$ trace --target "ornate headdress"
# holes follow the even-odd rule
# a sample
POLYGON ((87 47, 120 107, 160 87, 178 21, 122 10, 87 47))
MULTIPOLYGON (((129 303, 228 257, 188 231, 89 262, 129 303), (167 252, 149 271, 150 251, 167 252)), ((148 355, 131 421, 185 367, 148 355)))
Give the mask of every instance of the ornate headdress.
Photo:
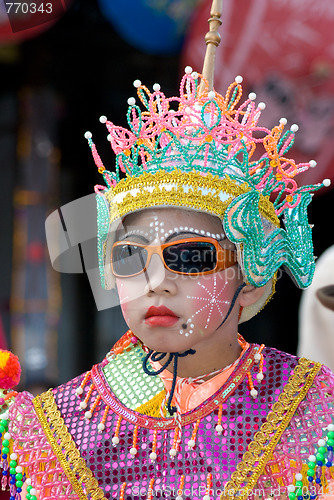
MULTIPOLYGON (((178 97, 167 98, 156 83, 151 93, 138 79, 134 83, 143 111, 133 97, 129 98, 127 118, 129 129, 117 126, 103 116, 99 119, 108 128, 108 139, 116 156, 116 168, 114 172, 105 169, 89 131, 86 135, 96 164, 107 186, 96 186, 98 214, 98 251, 102 284, 106 289, 112 286, 109 260, 110 234, 115 226, 126 215, 148 207, 180 207, 202 211, 220 217, 228 239, 235 244, 238 252, 238 260, 246 281, 258 287, 266 285, 268 289, 261 304, 257 304, 256 310, 245 314, 243 320, 255 314, 272 293, 275 272, 284 265, 299 287, 306 288, 311 282, 314 270, 314 261, 311 230, 307 217, 307 207, 314 191, 330 184, 328 179, 316 185, 298 186, 296 180, 297 174, 317 165, 315 161, 298 164, 287 156, 299 126, 293 124, 289 130, 284 130, 287 122, 283 117, 272 131, 258 124, 265 103, 255 104, 256 95, 252 93, 242 102, 242 77, 238 76, 223 96, 212 89, 213 63, 212 47, 218 44, 214 24, 207 37, 210 67, 207 56, 203 71, 208 77, 201 75, 186 66, 178 97)), ((218 24, 220 15, 213 8, 210 21, 218 24)))

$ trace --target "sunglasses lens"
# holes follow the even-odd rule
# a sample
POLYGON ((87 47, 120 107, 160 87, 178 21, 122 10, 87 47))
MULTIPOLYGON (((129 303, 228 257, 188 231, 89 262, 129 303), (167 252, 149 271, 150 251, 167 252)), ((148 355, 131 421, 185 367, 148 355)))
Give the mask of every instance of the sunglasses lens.
POLYGON ((113 273, 117 276, 131 276, 142 272, 145 267, 147 259, 147 251, 142 247, 131 244, 122 244, 114 247, 112 251, 112 261, 113 273))
POLYGON ((217 256, 215 245, 209 242, 193 241, 195 242, 187 241, 189 242, 180 243, 169 246, 163 250, 163 255, 166 265, 170 270, 187 274, 197 274, 210 271, 216 268, 217 256))

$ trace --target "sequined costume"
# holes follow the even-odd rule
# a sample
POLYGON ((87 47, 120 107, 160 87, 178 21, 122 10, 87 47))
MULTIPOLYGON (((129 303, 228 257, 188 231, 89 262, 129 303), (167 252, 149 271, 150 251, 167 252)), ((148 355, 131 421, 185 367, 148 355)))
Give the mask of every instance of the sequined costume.
POLYGON ((316 488, 318 493, 325 491, 330 479, 334 477, 332 442, 334 435, 327 427, 334 422, 334 377, 327 367, 268 348, 263 349, 263 381, 258 384, 258 398, 250 397, 248 377, 254 378, 259 369, 256 359, 260 346, 251 344, 224 385, 195 409, 182 415, 182 435, 175 457, 169 453, 176 443, 175 435, 178 431, 173 418, 159 418, 159 407, 164 394, 164 386, 159 377, 149 378, 140 367, 145 354, 141 345, 128 345, 129 333, 116 344, 127 347, 119 354, 110 356, 90 371, 61 386, 33 399, 29 393, 19 393, 10 409, 8 430, 18 462, 44 499, 165 498, 171 499, 198 500, 209 494, 212 499, 231 497, 245 498, 247 493, 278 498, 287 494, 287 486, 293 483, 294 474, 303 473, 303 488, 316 488), (318 440, 327 437, 326 450, 319 450, 318 440), (310 455, 316 455, 315 468, 310 468, 310 455), (321 452, 325 456, 324 465, 320 467, 321 452), (91 414, 87 416, 86 407, 91 414))

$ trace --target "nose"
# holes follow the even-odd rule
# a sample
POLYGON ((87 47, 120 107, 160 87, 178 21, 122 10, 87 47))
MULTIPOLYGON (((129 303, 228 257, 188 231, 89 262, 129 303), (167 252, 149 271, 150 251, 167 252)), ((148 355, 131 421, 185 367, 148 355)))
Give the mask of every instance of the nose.
POLYGON ((177 274, 173 273, 165 268, 163 263, 159 255, 155 254, 151 256, 151 260, 145 273, 146 279, 145 294, 168 294, 175 295, 177 292, 177 286, 176 282, 177 274))

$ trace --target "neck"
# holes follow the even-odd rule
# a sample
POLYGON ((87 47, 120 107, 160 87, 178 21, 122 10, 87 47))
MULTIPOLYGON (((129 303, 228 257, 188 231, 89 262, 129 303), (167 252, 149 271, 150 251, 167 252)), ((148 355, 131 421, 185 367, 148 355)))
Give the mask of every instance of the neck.
MULTIPOLYGON (((242 351, 241 347, 238 341, 237 332, 229 335, 225 331, 223 338, 218 335, 218 342, 214 339, 210 342, 206 339, 191 347, 196 351, 195 354, 186 356, 178 359, 178 368, 177 375, 180 377, 191 377, 193 378, 208 374, 224 368, 228 366, 238 359, 242 351)), ((172 371, 173 367, 171 365, 167 370, 172 371)))

